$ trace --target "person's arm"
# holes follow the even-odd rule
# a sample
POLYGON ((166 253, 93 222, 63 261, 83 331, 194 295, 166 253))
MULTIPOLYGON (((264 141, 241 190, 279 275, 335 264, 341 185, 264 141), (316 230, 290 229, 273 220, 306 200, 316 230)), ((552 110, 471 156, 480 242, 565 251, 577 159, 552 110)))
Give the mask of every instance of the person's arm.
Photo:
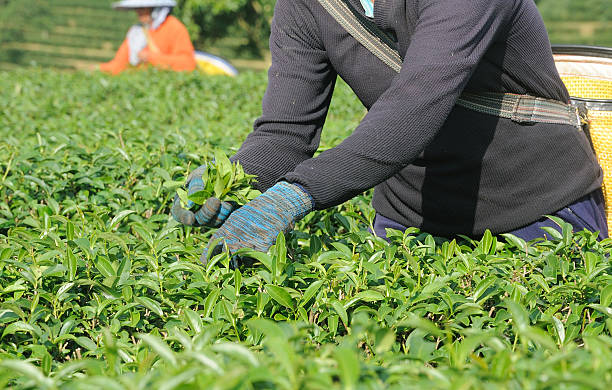
POLYGON ((111 61, 99 64, 99 69, 104 72, 107 72, 115 75, 125 70, 129 67, 129 50, 127 40, 126 38, 121 45, 116 53, 115 57, 111 61))
POLYGON ((170 42, 171 52, 167 53, 155 52, 147 48, 148 62, 155 66, 165 68, 169 68, 175 71, 192 71, 196 69, 196 63, 194 54, 194 48, 189 36, 187 29, 178 20, 165 33, 162 39, 170 42))
MULTIPOLYGON (((273 186, 280 177, 291 171, 301 162, 312 157, 318 147, 320 135, 328 109, 336 78, 336 74, 328 62, 326 53, 317 37, 315 20, 291 0, 278 0, 272 24, 270 42, 272 61, 268 74, 268 85, 263 101, 263 115, 255 121, 254 129, 231 160, 240 162, 246 172, 257 176, 256 188, 263 192, 273 186)), ((205 225, 219 226, 234 210, 229 204, 224 205, 213 199, 195 213, 182 208, 177 196, 171 213, 177 221, 190 226, 205 225)), ((197 169, 190 176, 189 192, 194 192, 202 185, 201 174, 197 169)))
POLYGON ((283 180, 301 185, 313 197, 316 209, 322 209, 339 204, 386 180, 414 161, 433 139, 446 120, 480 60, 499 34, 505 31, 513 3, 502 0, 421 0, 416 2, 418 21, 410 42, 401 71, 394 79, 390 86, 372 107, 355 131, 339 145, 303 162, 292 172, 284 176, 283 180))
POLYGON ((232 160, 240 162, 247 173, 258 175, 258 189, 263 192, 275 184, 279 178, 292 171, 298 164, 312 157, 319 145, 320 135, 328 110, 337 75, 331 66, 319 36, 314 18, 300 3, 289 0, 278 0, 271 27, 270 46, 272 61, 268 74, 268 83, 262 104, 262 116, 255 121, 254 131, 250 133, 232 160))

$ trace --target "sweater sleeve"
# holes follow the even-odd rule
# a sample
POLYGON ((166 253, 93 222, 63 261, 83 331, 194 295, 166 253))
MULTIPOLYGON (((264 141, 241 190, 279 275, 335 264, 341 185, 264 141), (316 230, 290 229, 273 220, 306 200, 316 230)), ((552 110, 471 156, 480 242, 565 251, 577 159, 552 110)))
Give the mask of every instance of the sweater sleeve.
POLYGON ((125 70, 129 67, 129 51, 127 39, 125 39, 121 45, 116 53, 115 57, 110 61, 105 63, 101 63, 99 67, 101 71, 110 73, 114 75, 118 74, 125 70))
POLYGON ((258 189, 265 190, 273 185, 281 177, 294 169, 300 163, 312 157, 319 145, 320 135, 328 110, 336 78, 336 74, 329 62, 324 48, 316 31, 314 18, 297 2, 290 0, 278 0, 271 27, 270 46, 272 60, 268 75, 268 85, 263 99, 262 116, 255 121, 254 128, 232 159, 241 163, 247 173, 258 175, 258 189))
POLYGON ((414 161, 437 134, 484 54, 500 33, 506 29, 512 3, 500 0, 421 0, 413 2, 417 5, 417 23, 405 55, 401 71, 393 80, 390 86, 380 97, 353 133, 337 146, 301 163, 291 172, 284 176, 284 180, 302 185, 314 197, 316 209, 321 209, 337 205, 386 180, 414 161))
POLYGON ((193 71, 196 67, 196 63, 194 55, 194 48, 189 36, 187 29, 177 20, 170 29, 166 32, 162 38, 165 41, 170 43, 171 50, 169 53, 155 52, 147 49, 149 54, 149 62, 154 66, 171 69, 175 71, 193 71))

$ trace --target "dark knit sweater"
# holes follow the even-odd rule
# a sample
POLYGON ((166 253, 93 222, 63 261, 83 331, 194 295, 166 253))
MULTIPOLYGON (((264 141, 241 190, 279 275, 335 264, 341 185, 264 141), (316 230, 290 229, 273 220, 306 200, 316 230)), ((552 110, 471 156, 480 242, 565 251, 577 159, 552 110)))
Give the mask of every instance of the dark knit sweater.
MULTIPOLYGON (((262 115, 233 159, 243 164, 247 172, 258 175, 262 191, 281 179, 300 184, 313 196, 317 210, 337 205, 374 186, 373 207, 381 214, 406 226, 415 226, 437 235, 480 234, 487 228, 496 233, 512 230, 536 220, 543 214, 551 213, 601 186, 602 174, 584 134, 571 126, 532 123, 521 124, 457 107, 455 103, 462 91, 507 92, 532 95, 568 102, 569 96, 555 68, 545 27, 533 0, 375 0, 374 20, 379 27, 396 38, 404 66, 398 75, 359 44, 314 0, 277 0, 270 41, 272 60, 262 115), (338 75, 349 84, 368 111, 358 127, 339 145, 314 157, 338 75)), ((350 0, 360 9, 359 0, 350 0)))

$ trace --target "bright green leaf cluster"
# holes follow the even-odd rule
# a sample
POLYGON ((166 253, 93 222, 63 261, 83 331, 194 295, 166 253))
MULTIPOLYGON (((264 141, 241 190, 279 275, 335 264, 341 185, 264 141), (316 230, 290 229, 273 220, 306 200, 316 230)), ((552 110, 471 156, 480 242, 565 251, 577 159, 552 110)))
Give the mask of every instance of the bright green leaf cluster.
POLYGON ((232 163, 223 151, 216 151, 214 161, 203 164, 208 168, 203 171, 202 178, 204 185, 204 189, 189 195, 184 189, 178 189, 178 193, 184 206, 188 200, 192 201, 195 207, 202 205, 209 198, 214 196, 223 201, 231 201, 239 205, 242 205, 253 199, 261 193, 252 187, 254 181, 257 176, 246 174, 239 162, 232 163))

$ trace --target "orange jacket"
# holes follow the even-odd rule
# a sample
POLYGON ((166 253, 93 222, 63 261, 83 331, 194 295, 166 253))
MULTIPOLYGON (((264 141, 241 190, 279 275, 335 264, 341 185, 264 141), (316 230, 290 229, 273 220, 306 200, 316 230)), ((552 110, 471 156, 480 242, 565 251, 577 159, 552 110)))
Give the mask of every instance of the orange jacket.
MULTIPOLYGON (((154 66, 165 69, 171 69, 175 71, 192 71, 196 69, 196 65, 194 49, 185 26, 176 18, 170 14, 157 30, 148 30, 149 37, 152 42, 143 51, 147 53, 149 58, 148 63, 154 66)), ((101 70, 113 74, 117 74, 129 68, 129 50, 127 38, 119 48, 113 60, 99 65, 101 70)))

